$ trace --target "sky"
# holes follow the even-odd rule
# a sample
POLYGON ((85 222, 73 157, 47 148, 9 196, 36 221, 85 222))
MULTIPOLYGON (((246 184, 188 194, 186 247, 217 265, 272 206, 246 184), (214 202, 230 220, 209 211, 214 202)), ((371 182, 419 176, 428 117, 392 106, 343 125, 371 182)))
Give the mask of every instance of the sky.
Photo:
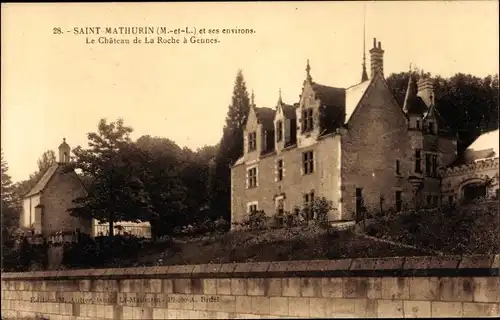
MULTIPOLYGON (((482 77, 499 72, 498 1, 429 1, 408 2, 384 1, 380 2, 337 2, 141 3, 76 3, 54 4, 33 3, 1 4, 1 145, 13 182, 27 179, 37 168, 37 160, 45 150, 56 150, 64 137, 71 147, 87 146, 87 133, 96 131, 101 117, 111 121, 121 118, 134 129, 132 138, 136 139, 145 134, 170 138, 180 145, 194 149, 219 143, 238 68, 242 69, 249 92, 254 91, 257 106, 274 108, 280 88, 285 103, 297 103, 305 76, 306 60, 310 60, 312 80, 325 85, 347 87, 360 82, 363 47, 363 19, 366 24, 366 51, 370 50, 374 36, 383 44, 385 75, 408 70, 410 64, 433 74, 448 77, 460 72, 482 77), (72 28, 143 26, 199 29, 255 29, 255 34, 218 35, 218 44, 86 44, 102 35, 75 35, 72 28), (60 28, 65 34, 54 34, 54 28, 60 28)), ((103 35, 109 37, 133 39, 132 35, 103 35)), ((367 51, 367 62, 369 71, 369 55, 367 51)))

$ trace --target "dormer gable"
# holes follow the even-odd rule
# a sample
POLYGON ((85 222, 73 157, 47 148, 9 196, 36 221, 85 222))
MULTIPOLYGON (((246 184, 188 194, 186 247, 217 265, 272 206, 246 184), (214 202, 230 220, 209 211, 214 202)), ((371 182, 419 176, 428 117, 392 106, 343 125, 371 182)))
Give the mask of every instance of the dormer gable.
POLYGON ((276 106, 276 111, 274 121, 275 148, 278 152, 285 148, 292 146, 296 143, 296 129, 297 131, 296 112, 297 106, 288 105, 283 102, 280 93, 280 97, 276 106))
POLYGON ((258 151, 258 147, 260 143, 260 138, 258 133, 259 131, 259 125, 255 109, 255 106, 252 105, 250 108, 244 131, 244 156, 258 151))
POLYGON ((276 111, 269 108, 262 107, 260 108, 255 108, 255 112, 257 120, 258 126, 258 130, 261 136, 260 141, 260 154, 263 155, 268 153, 274 151, 275 142, 275 135, 274 122, 276 111))
POLYGON ((345 89, 328 86, 314 82, 310 74, 309 60, 306 68, 307 74, 300 97, 299 105, 296 112, 298 135, 307 138, 311 137, 316 138, 325 133, 333 132, 343 124, 345 117, 345 89))

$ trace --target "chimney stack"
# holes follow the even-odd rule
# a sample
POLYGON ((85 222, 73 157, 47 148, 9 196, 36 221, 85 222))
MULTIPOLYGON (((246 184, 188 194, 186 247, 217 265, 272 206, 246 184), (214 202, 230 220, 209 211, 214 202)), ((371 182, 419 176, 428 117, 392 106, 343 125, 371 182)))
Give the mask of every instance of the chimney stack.
POLYGON ((373 40, 373 48, 369 51, 370 55, 371 69, 371 77, 372 79, 375 75, 375 74, 380 72, 383 77, 383 58, 384 50, 382 50, 381 42, 379 40, 378 45, 375 37, 373 40))
POLYGON ((425 103, 428 107, 435 104, 434 93, 434 87, 432 79, 428 77, 422 72, 417 84, 418 91, 417 96, 421 97, 421 98, 425 103))

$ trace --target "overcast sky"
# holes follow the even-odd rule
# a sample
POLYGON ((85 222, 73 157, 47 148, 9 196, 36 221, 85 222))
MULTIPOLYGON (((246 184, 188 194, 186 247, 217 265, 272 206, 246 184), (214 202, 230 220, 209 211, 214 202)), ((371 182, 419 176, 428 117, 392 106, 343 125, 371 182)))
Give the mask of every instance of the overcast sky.
POLYGON ((194 148, 219 142, 238 67, 243 70, 249 91, 254 90, 257 106, 275 107, 280 87, 285 103, 297 102, 305 75, 306 60, 310 58, 312 79, 326 85, 347 87, 360 81, 363 44, 363 7, 366 6, 366 48, 370 50, 373 36, 382 42, 385 74, 407 70, 410 63, 429 72, 447 77, 461 71, 482 77, 498 71, 498 1, 475 1, 403 2, 363 2, 200 3, 176 3, 134 4, 130 3, 60 4, 2 4, 1 28, 2 62, 1 84, 2 148, 14 181, 25 179, 37 169, 36 160, 47 149, 56 150, 64 136, 72 147, 87 144, 86 133, 95 131, 100 117, 113 121, 120 117, 135 130, 133 139, 145 134, 170 138, 182 146, 194 148), (220 44, 150 45, 86 44, 85 35, 53 35, 53 27, 59 27, 63 30, 93 26, 108 27, 131 26, 153 26, 211 28, 254 28, 256 34, 219 36, 220 44))

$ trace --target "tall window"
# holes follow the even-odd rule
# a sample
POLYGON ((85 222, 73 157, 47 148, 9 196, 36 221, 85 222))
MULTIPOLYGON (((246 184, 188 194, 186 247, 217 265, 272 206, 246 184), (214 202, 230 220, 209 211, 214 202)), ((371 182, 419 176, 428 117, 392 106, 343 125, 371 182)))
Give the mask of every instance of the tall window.
POLYGON ((248 188, 255 188, 257 185, 257 168, 255 167, 248 170, 248 188))
POLYGON ((438 164, 437 157, 438 156, 434 155, 432 157, 432 176, 437 177, 437 170, 438 164))
POLYGON ((283 123, 280 119, 280 121, 277 121, 276 126, 276 138, 277 142, 278 142, 282 141, 283 137, 283 123))
POLYGON ((396 160, 396 174, 398 175, 402 174, 400 172, 400 161, 398 160, 396 160))
POLYGON ((415 172, 420 173, 422 172, 421 165, 421 151, 422 150, 419 149, 415 150, 415 172))
POLYGON ((355 198, 356 202, 356 215, 357 221, 360 221, 362 218, 363 200, 362 193, 362 188, 356 188, 355 198))
POLYGON ((402 191, 396 191, 395 197, 396 211, 398 212, 402 210, 402 191))
POLYGON ((277 163, 277 179, 278 181, 282 181, 283 179, 283 160, 278 160, 277 163))
POLYGON ((277 198, 276 205, 277 213, 281 215, 284 213, 284 200, 283 198, 279 198, 278 200, 277 198))
POLYGON ((311 108, 307 108, 309 109, 304 109, 302 112, 302 132, 307 132, 313 130, 313 109, 311 108))
POLYGON ((419 129, 420 129, 420 120, 416 120, 416 128, 419 129))
POLYGON ((252 132, 248 134, 248 151, 252 151, 256 149, 257 144, 256 137, 256 132, 252 132))
POLYGON ((425 171, 427 176, 431 176, 432 174, 432 166, 431 155, 427 154, 426 153, 425 160, 425 171))
POLYGON ((314 158, 313 151, 307 151, 309 152, 304 152, 302 155, 303 170, 304 174, 310 174, 314 172, 314 158))
POLYGON ((303 200, 304 208, 306 211, 306 216, 307 220, 309 220, 313 219, 313 212, 311 207, 314 200, 314 191, 312 191, 303 195, 303 200))

